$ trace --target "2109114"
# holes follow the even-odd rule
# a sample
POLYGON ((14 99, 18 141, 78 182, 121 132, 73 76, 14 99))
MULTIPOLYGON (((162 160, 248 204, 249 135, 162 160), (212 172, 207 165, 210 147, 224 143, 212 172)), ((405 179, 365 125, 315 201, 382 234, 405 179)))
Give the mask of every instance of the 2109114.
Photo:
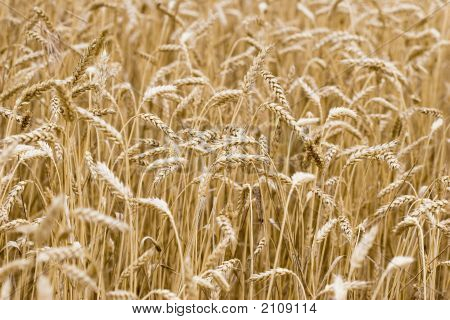
POLYGON ((316 313, 317 309, 316 308, 315 303, 310 304, 306 303, 302 304, 298 303, 285 303, 279 302, 281 303, 262 303, 262 306, 261 313, 312 313, 316 313))

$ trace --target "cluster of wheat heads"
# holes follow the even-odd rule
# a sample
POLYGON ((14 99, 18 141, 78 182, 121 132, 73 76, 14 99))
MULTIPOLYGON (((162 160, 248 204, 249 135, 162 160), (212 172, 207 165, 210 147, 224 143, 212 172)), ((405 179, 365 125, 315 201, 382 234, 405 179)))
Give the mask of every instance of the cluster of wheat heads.
POLYGON ((95 2, 87 1, 40 1, 18 0, 0 4, 0 72, 0 271, 1 299, 450 299, 450 240, 448 154, 450 7, 442 0, 405 1, 291 0, 256 1, 132 0, 95 2))

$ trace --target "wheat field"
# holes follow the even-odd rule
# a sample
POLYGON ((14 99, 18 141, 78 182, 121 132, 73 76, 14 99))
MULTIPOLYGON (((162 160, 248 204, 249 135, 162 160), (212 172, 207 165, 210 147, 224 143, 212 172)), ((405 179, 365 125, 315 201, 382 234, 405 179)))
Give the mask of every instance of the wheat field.
POLYGON ((329 0, 218 1, 204 0, 43 1, 4 0, 0 1, 0 71, 0 298, 10 299, 450 299, 449 133, 450 93, 450 5, 444 0, 329 0))

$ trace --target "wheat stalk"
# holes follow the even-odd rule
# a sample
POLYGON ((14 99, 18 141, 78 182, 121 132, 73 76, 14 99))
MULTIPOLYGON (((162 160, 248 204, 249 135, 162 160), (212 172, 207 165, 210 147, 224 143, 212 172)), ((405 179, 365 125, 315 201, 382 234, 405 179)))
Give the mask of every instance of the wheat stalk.
POLYGON ((121 232, 126 232, 130 230, 130 227, 124 222, 101 213, 98 211, 88 208, 79 208, 74 211, 75 217, 82 221, 91 222, 95 224, 105 225, 107 227, 112 230, 115 230, 121 232))

